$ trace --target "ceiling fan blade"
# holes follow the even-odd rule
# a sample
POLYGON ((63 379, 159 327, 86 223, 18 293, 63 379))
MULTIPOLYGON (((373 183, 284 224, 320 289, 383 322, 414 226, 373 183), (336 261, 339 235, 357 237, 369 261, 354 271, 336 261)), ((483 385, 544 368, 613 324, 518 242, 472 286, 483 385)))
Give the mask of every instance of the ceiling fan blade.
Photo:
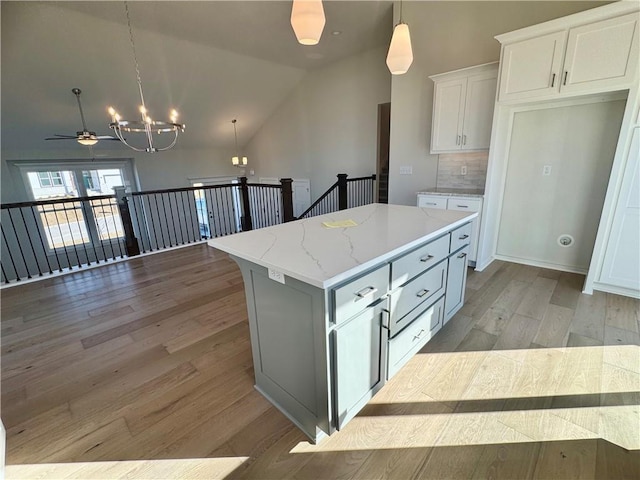
POLYGON ((63 136, 59 135, 59 136, 45 138, 45 140, 75 140, 78 138, 75 136, 63 136))
POLYGON ((116 137, 107 135, 103 135, 105 136, 97 136, 95 137, 99 140, 111 140, 120 141, 120 139, 116 137))

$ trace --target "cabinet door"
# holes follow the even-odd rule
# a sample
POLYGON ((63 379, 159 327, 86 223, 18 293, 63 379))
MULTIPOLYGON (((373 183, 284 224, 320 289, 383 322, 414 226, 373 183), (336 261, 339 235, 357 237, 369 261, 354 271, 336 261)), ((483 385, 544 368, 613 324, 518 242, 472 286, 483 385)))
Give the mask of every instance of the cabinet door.
POLYGON ((473 199, 461 197, 452 197, 448 199, 447 208, 449 210, 479 212, 478 217, 471 221, 471 229, 470 248, 468 256, 468 261, 473 263, 474 266, 476 261, 479 235, 479 228, 481 219, 482 203, 482 198, 473 199))
POLYGON ((628 160, 623 179, 619 200, 615 213, 610 236, 607 244, 602 273, 600 283, 631 289, 636 291, 640 291, 640 250, 638 242, 640 227, 640 128, 635 127, 628 160))
POLYGON ((382 313, 379 307, 371 307, 338 328, 333 332, 335 361, 334 368, 336 379, 335 383, 337 410, 337 429, 341 429, 368 401, 382 387, 385 378, 386 348, 387 339, 383 337, 383 333, 388 331, 382 327, 382 313))
POLYGON ((466 283, 467 263, 469 247, 466 247, 449 257, 449 262, 445 302, 445 307, 444 324, 461 308, 464 302, 464 296, 466 283))
POLYGON ((499 94, 499 101, 505 101, 550 96, 559 91, 560 76, 566 35, 566 31, 561 31, 503 46, 499 94))
POLYGON ((586 92, 594 90, 601 91, 627 85, 633 80, 638 61, 638 13, 631 14, 571 29, 569 33, 561 88, 561 92, 586 92))
POLYGON ((467 85, 464 118, 462 137, 462 150, 471 150, 488 149, 490 144, 493 114, 495 102, 497 78, 497 72, 488 72, 483 74, 468 77, 467 85))
POLYGON ((462 141, 462 121, 464 113, 465 94, 467 78, 459 78, 447 81, 436 82, 434 94, 434 105, 432 122, 431 153, 446 151, 451 151, 460 150, 462 141))
POLYGON ((417 201, 417 206, 422 208, 447 209, 447 197, 434 195, 432 196, 420 194, 419 193, 417 201))

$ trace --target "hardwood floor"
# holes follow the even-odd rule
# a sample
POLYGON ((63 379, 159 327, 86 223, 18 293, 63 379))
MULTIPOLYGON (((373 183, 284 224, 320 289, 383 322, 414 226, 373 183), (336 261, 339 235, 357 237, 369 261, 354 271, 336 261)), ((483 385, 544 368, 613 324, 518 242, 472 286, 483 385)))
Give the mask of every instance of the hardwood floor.
POLYGON ((640 479, 640 301, 598 292, 591 296, 581 294, 582 276, 495 261, 483 272, 469 271, 466 305, 382 390, 346 428, 317 445, 310 445, 300 431, 253 389, 253 370, 242 280, 238 268, 223 252, 199 245, 2 290, 2 419, 7 431, 6 478, 237 478, 282 479, 535 478, 640 479))

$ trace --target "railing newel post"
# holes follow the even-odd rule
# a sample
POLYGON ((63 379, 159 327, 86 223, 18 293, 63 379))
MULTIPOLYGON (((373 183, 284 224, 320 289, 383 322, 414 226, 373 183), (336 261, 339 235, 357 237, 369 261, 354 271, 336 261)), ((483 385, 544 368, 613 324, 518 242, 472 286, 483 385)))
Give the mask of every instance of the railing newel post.
POLYGON ((121 187, 114 187, 114 192, 122 223, 125 236, 125 245, 128 257, 140 255, 140 251, 137 238, 136 238, 125 191, 125 187, 119 186, 121 187))
POLYGON ((284 223, 296 220, 293 213, 293 195, 292 184, 293 180, 290 178, 280 178, 281 188, 281 193, 283 209, 283 219, 284 223))
POLYGON ((348 174, 338 174, 338 206, 339 210, 344 210, 348 208, 347 180, 348 174))
POLYGON ((251 208, 249 198, 249 193, 247 183, 247 178, 248 177, 244 176, 240 178, 240 191, 242 202, 243 214, 241 219, 242 229, 244 231, 249 231, 253 229, 252 219, 251 214, 251 208))

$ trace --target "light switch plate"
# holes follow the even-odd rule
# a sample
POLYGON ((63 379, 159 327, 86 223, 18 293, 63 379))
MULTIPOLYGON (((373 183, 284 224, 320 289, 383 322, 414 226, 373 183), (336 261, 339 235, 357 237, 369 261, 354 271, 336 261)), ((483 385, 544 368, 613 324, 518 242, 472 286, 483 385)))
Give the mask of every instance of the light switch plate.
POLYGON ((399 171, 400 175, 412 175, 412 166, 400 166, 399 171))
POLYGON ((552 168, 551 165, 544 165, 543 168, 542 175, 545 176, 550 176, 552 168))

